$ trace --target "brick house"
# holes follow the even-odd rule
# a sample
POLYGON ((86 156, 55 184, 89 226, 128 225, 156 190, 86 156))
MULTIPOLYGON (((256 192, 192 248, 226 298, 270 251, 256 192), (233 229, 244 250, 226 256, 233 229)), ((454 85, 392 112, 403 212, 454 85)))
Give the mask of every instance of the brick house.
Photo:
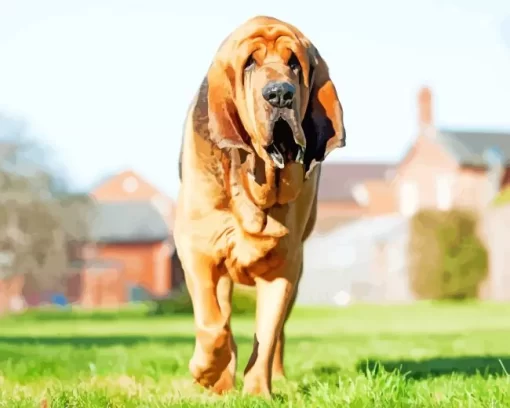
MULTIPOLYGON (((67 197, 68 204, 93 198, 93 205, 87 217, 82 220, 88 225, 88 238, 77 237, 69 243, 70 264, 68 273, 59 283, 45 290, 25 280, 22 286, 23 296, 29 306, 37 306, 54 302, 57 297, 64 298, 68 303, 80 304, 85 307, 115 307, 130 301, 167 296, 171 290, 180 286, 184 279, 180 262, 176 254, 172 235, 173 217, 173 201, 133 171, 125 171, 105 179, 88 194, 80 194, 67 197)), ((0 287, 5 292, 5 287, 0 287)))
POLYGON ((103 181, 90 192, 96 203, 97 218, 93 224, 92 237, 100 244, 95 249, 94 258, 122 261, 126 280, 138 285, 152 294, 162 296, 183 283, 183 273, 175 249, 172 236, 174 209, 174 202, 154 186, 133 171, 128 170, 119 173, 103 181))
POLYGON ((171 256, 174 249, 170 233, 164 218, 150 202, 140 201, 111 201, 109 202, 96 202, 90 222, 89 238, 92 243, 81 248, 84 261, 74 265, 82 277, 81 303, 91 306, 99 305, 104 306, 123 303, 132 299, 130 292, 139 286, 152 295, 165 296, 171 288, 170 276, 171 256))
MULTIPOLYGON (((453 207, 461 207, 484 211, 483 218, 487 218, 487 204, 493 197, 496 190, 510 184, 510 132, 487 132, 437 128, 433 121, 432 95, 430 89, 424 88, 418 92, 418 135, 400 161, 394 165, 358 164, 324 164, 319 194, 319 222, 326 225, 318 228, 324 234, 315 234, 305 247, 305 271, 298 299, 299 303, 314 303, 335 304, 337 295, 345 291, 351 299, 372 302, 409 302, 415 300, 407 282, 407 262, 406 249, 409 237, 409 217, 421 208, 449 209, 453 207), (487 164, 487 152, 495 148, 504 156, 502 177, 493 184, 487 164), (350 222, 348 226, 334 221, 343 217, 350 222)), ((494 241, 490 244, 491 262, 490 277, 481 294, 483 298, 508 299, 508 274, 505 269, 508 246, 502 236, 510 221, 510 211, 501 208, 497 214, 491 209, 490 225, 485 227, 485 234, 494 241)))
POLYGON ((360 163, 328 163, 323 165, 319 193, 319 229, 338 226, 341 220, 351 221, 360 217, 399 213, 404 216, 410 216, 422 208, 432 208, 447 209, 454 207, 461 207, 482 210, 494 194, 486 161, 486 153, 495 148, 505 157, 505 168, 499 189, 510 184, 510 132, 467 131, 456 129, 445 129, 436 127, 433 120, 432 92, 427 88, 422 88, 418 94, 418 135, 399 162, 394 164, 360 163))
POLYGON ((372 247, 376 249, 374 257, 370 257, 369 264, 378 287, 377 300, 386 302, 411 301, 415 298, 407 286, 402 284, 407 278, 407 259, 405 249, 409 238, 408 219, 420 209, 431 208, 446 210, 456 207, 470 209, 481 213, 481 225, 490 254, 490 268, 488 280, 481 289, 480 297, 487 299, 508 299, 508 285, 509 279, 505 262, 508 249, 504 237, 510 218, 508 209, 496 210, 487 206, 498 191, 510 184, 510 132, 469 131, 454 129, 446 129, 435 126, 433 119, 432 95, 430 89, 422 88, 418 94, 418 135, 399 163, 395 165, 394 175, 390 182, 392 194, 394 195, 395 213, 400 215, 402 229, 390 230, 383 236, 376 237, 372 226, 366 228, 365 235, 374 236, 372 247), (492 178, 487 153, 495 150, 499 152, 502 168, 500 175, 496 178, 492 178))
POLYGON ((418 119, 419 131, 418 136, 395 169, 395 176, 392 181, 395 197, 399 212, 408 217, 421 208, 449 209, 453 207, 470 208, 481 211, 493 196, 486 160, 486 153, 495 147, 504 157, 504 171, 499 188, 510 183, 510 132, 467 131, 452 129, 441 129, 434 126, 433 115, 432 94, 428 88, 422 88, 418 95, 418 119))
POLYGON ((167 221, 168 226, 171 231, 173 227, 174 207, 173 200, 165 195, 154 186, 133 171, 131 170, 126 170, 102 180, 90 193, 93 198, 99 202, 123 201, 150 202, 158 209, 167 221))
POLYGON ((89 220, 89 229, 87 242, 80 242, 72 248, 71 278, 68 283, 66 294, 69 301, 79 303, 86 307, 107 307, 120 305, 126 302, 168 295, 171 290, 180 286, 184 280, 180 262, 176 254, 172 235, 173 219, 173 201, 133 171, 128 170, 105 179, 88 194, 93 199, 94 203, 89 220))

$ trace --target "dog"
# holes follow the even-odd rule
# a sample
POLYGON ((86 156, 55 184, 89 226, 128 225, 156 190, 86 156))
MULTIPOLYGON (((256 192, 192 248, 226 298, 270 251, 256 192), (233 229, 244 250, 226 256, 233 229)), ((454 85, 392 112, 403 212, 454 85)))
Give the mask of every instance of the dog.
POLYGON ((243 394, 271 398, 273 377, 284 377, 284 326, 294 304, 303 267, 303 244, 315 226, 320 165, 332 150, 346 145, 342 107, 326 63, 310 40, 292 25, 272 17, 256 16, 238 27, 221 44, 187 113, 179 158, 180 187, 177 201, 174 239, 193 306, 197 341, 188 367, 196 382, 220 395, 234 388, 237 362, 237 349, 231 330, 231 304, 233 283, 255 286, 257 295, 256 322, 253 351, 244 372, 243 394))

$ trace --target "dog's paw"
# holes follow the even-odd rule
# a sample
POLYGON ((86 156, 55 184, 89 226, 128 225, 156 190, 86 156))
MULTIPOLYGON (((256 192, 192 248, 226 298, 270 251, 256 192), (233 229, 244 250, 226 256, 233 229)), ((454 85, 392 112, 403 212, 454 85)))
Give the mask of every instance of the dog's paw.
POLYGON ((199 384, 207 388, 214 386, 219 381, 222 374, 226 369, 232 357, 230 345, 228 340, 230 335, 229 331, 223 329, 217 333, 211 331, 203 330, 202 333, 198 333, 198 337, 194 353, 189 363, 189 370, 195 381, 199 384))
POLYGON ((228 368, 224 370, 219 379, 212 388, 212 391, 218 394, 224 394, 234 389, 235 387, 235 376, 228 368))
POLYGON ((257 373, 249 373, 245 376, 243 390, 243 394, 246 395, 261 397, 267 399, 271 399, 271 390, 268 378, 265 378, 264 376, 257 373))

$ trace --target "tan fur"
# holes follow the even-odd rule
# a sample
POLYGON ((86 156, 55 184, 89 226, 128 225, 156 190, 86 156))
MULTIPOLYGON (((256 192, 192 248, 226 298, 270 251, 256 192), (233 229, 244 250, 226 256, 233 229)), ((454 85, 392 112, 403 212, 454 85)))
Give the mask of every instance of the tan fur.
POLYGON ((271 396, 271 375, 283 375, 283 326, 293 306, 302 269, 304 242, 311 232, 315 222, 317 193, 321 162, 335 148, 346 145, 342 108, 326 65, 313 45, 301 32, 291 25, 270 17, 254 17, 239 27, 223 42, 188 113, 181 150, 181 185, 178 199, 174 237, 193 304, 196 329, 196 346, 190 365, 190 371, 197 382, 219 393, 229 391, 235 385, 236 349, 230 326, 232 282, 257 286, 257 304, 254 349, 245 371, 244 392, 253 395, 271 396), (262 89, 269 80, 282 80, 294 84, 297 89, 292 107, 288 112, 295 124, 294 133, 296 141, 306 146, 305 165, 291 161, 282 169, 277 169, 264 149, 272 139, 272 109, 260 94, 262 89), (288 65, 292 52, 299 61, 299 67, 295 69, 288 65), (255 63, 245 70, 246 62, 251 55, 255 63))

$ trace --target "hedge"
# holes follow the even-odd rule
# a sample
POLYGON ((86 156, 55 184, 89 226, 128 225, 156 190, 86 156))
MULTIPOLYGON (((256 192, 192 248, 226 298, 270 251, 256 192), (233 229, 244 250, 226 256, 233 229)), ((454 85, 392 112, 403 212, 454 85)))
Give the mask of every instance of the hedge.
POLYGON ((409 247, 409 274, 411 288, 420 299, 445 300, 458 300, 476 298, 481 284, 488 274, 488 258, 487 251, 477 234, 477 217, 474 213, 462 210, 455 209, 450 211, 428 210, 419 211, 411 220, 409 247))
MULTIPOLYGON (((168 314, 181 314, 190 315, 193 313, 193 309, 191 299, 185 285, 184 284, 180 291, 165 299, 159 300, 155 302, 155 307, 152 313, 157 315, 168 314)), ((254 288, 235 285, 232 298, 232 313, 235 315, 250 315, 255 314, 256 304, 256 293, 254 288)))

